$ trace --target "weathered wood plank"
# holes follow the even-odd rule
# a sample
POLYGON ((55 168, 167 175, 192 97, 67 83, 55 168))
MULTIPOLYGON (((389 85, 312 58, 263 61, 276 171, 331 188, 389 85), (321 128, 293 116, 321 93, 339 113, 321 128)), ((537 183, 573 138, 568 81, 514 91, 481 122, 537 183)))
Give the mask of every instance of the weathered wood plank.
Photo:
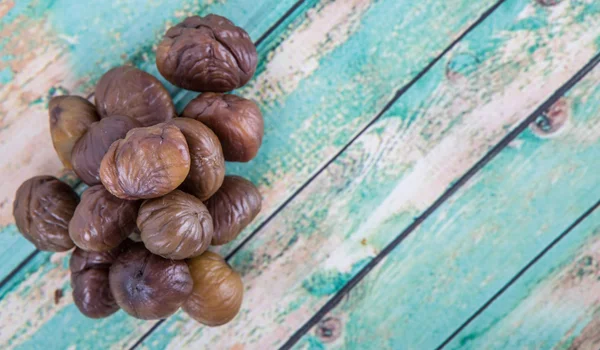
MULTIPOLYGON (((527 129, 444 204, 440 207, 387 256, 333 309, 302 340, 296 348, 329 348, 358 349, 369 347, 380 349, 432 349, 437 347, 541 251, 600 199, 598 183, 600 142, 600 65, 555 105, 552 122, 567 121, 553 134, 540 133, 539 128, 527 129), (335 336, 327 336, 333 330, 335 336)), ((544 317, 548 324, 538 323, 536 328, 522 328, 520 323, 510 323, 533 340, 540 334, 550 333, 554 323, 568 322, 569 316, 555 318, 544 317)), ((582 299, 599 300, 594 289, 579 295, 582 299)), ((514 345, 506 332, 506 337, 486 337, 486 339, 514 345)), ((496 348, 485 342, 477 342, 473 349, 496 348)), ((461 339, 477 339, 477 333, 468 332, 461 339)), ((522 349, 522 346, 505 346, 498 349, 522 349)), ((537 294, 531 298, 540 302, 544 295, 537 294)), ((562 308, 570 308, 564 298, 556 303, 565 303, 562 308)), ((566 310, 559 307, 553 310, 561 314, 566 310)), ((380 229, 390 229, 389 225, 382 225, 380 229)))
MULTIPOLYGON (((47 102, 55 94, 72 93, 86 95, 92 91, 94 82, 110 67, 125 63, 134 64, 160 78, 154 63, 154 47, 168 25, 192 14, 218 13, 227 17, 246 29, 254 40, 258 39, 289 9, 295 4, 296 0, 275 0, 263 1, 258 5, 242 0, 231 0, 214 3, 200 4, 194 0, 148 2, 144 0, 122 2, 81 2, 40 0, 8 3, 7 7, 14 6, 0 18, 0 32, 5 40, 0 45, 3 55, 0 59, 0 71, 8 70, 13 78, 0 84, 0 100, 5 101, 0 107, 0 152, 4 155, 0 159, 0 233, 5 247, 10 247, 12 253, 7 257, 0 253, 0 258, 8 264, 0 264, 0 281, 25 257, 34 251, 34 246, 20 236, 12 223, 12 204, 14 193, 23 180, 35 175, 60 173, 61 165, 53 150, 48 129, 47 102)), ((173 95, 180 95, 182 90, 166 84, 173 95)))
POLYGON ((560 349, 595 350, 600 348, 600 264, 600 209, 597 209, 547 253, 456 337, 446 348, 451 349, 560 349))
MULTIPOLYGON (((475 5, 462 1, 452 4, 439 0, 429 0, 418 5, 388 1, 375 7, 375 11, 368 11, 370 1, 326 1, 316 6, 282 33, 281 41, 269 41, 268 62, 260 67, 256 81, 269 83, 251 83, 244 95, 257 98, 265 112, 267 135, 266 142, 256 163, 232 170, 246 175, 259 184, 265 197, 265 211, 273 211, 286 197, 294 186, 298 187, 310 173, 337 150, 384 105, 395 89, 410 80, 411 76, 425 65, 479 16, 492 1, 482 1, 475 5), (430 33, 431 38, 425 42, 400 35, 407 33, 430 33), (404 17, 386 18, 386 10, 402 13, 404 17), (424 12, 427 7, 439 9, 436 16, 427 16, 424 12), (390 36, 379 35, 382 30, 397 24, 390 36), (382 47, 381 51, 362 49, 363 45, 382 47), (310 71, 305 70, 306 58, 314 63, 310 71), (371 23, 380 22, 383 17, 387 19, 375 28, 371 23), (338 114, 331 116, 330 110, 339 110, 338 114), (319 145, 324 147, 321 153, 315 151, 319 145), (328 87, 339 87, 335 91, 328 87)), ((21 295, 22 304, 13 299, 12 308, 17 309, 24 305, 33 310, 29 315, 36 317, 36 310, 44 311, 53 308, 50 313, 58 317, 45 325, 37 322, 28 331, 28 336, 18 339, 18 343, 26 341, 37 330, 43 334, 57 332, 53 324, 60 324, 63 311, 71 304, 67 296, 65 304, 53 307, 50 299, 30 300, 21 295)), ((128 336, 115 346, 129 345, 153 324, 130 319, 126 321, 110 323, 114 327, 118 327, 128 336)), ((14 278, 22 280, 29 274, 42 270, 68 291, 67 271, 59 266, 49 272, 44 265, 36 266, 32 264, 14 278)), ((65 312, 66 317, 75 321, 83 317, 74 312, 65 312)), ((27 316, 18 321, 26 325, 27 316)), ((112 332, 108 327, 102 331, 112 332)))
MULTIPOLYGON (((553 7, 546 7, 530 1, 511 0, 506 2, 399 99, 385 115, 354 143, 233 257, 231 264, 243 273, 246 290, 242 312, 234 322, 216 329, 202 328, 182 314, 170 319, 146 339, 144 345, 149 348, 218 347, 274 348, 281 344, 404 228, 408 225, 496 143, 566 81, 597 52, 600 33, 600 13, 587 12, 584 3, 565 2, 553 7)), ((363 27, 375 33, 379 23, 394 29, 393 23, 384 23, 385 13, 399 13, 383 6, 391 2, 379 1, 369 10, 375 23, 363 19, 363 27)), ((377 56, 388 56, 384 51, 377 56)), ((421 33, 418 40, 425 41, 421 33)))

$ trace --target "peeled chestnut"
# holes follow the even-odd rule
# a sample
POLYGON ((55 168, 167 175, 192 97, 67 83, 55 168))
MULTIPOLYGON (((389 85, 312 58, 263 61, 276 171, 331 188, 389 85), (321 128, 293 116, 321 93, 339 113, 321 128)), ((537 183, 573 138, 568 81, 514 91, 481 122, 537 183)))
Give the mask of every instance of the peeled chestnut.
POLYGON ((130 66, 122 66, 111 69, 103 75, 96 86, 95 95, 96 106, 101 117, 104 118, 115 115, 126 115, 140 122, 142 126, 149 126, 168 121, 176 116, 175 107, 168 92, 159 80, 150 74, 130 66))
POLYGON ((109 279, 111 291, 118 305, 129 314, 137 318, 148 320, 159 319, 171 316, 184 303, 191 293, 193 283, 189 269, 185 262, 165 259, 148 251, 142 243, 134 243, 122 252, 110 268, 109 279))
POLYGON ((184 304, 182 308, 187 314, 199 322, 209 326, 217 326, 222 325, 232 320, 239 313, 243 298, 243 284, 240 275, 229 266, 222 257, 214 253, 208 251, 198 257, 187 260, 190 273, 193 280, 193 290, 190 296, 184 304))
POLYGON ((71 249, 74 245, 68 233, 68 226, 79 200, 77 194, 66 184, 51 176, 38 176, 25 181, 17 190, 13 208, 13 212, 17 227, 24 237, 35 245, 37 249, 46 251, 59 252, 71 249))
POLYGON ((106 317, 118 311, 119 307, 116 303, 109 286, 109 269, 112 264, 118 255, 119 247, 103 253, 87 252, 77 247, 70 258, 71 282, 73 292, 73 299, 75 304, 84 315, 91 318, 101 318, 106 317))
POLYGON ((229 242, 236 238, 243 229, 257 216, 261 209, 262 198, 258 190, 250 181, 238 176, 226 176, 221 188, 205 203, 213 219, 214 229, 212 243, 214 245, 221 245, 229 242))
POLYGON ((102 159, 114 141, 124 138, 129 130, 142 126, 139 122, 127 116, 112 116, 101 120, 91 125, 89 129, 76 143, 73 150, 71 158, 74 170, 78 177, 85 183, 91 186, 100 183, 99 170, 102 159))
POLYGON ((95 106, 82 97, 76 96, 58 96, 51 99, 49 103, 50 131, 52 139, 53 145, 61 161, 66 168, 72 169, 71 158, 72 151, 75 144, 86 132, 91 124, 101 119, 96 112, 95 106))
POLYGON ((262 113, 258 107, 253 101, 229 94, 203 93, 191 101, 183 111, 182 116, 200 121, 210 128, 216 134, 222 145, 225 160, 237 162, 248 162, 256 156, 261 145, 264 131, 264 125, 262 113))
POLYGON ((211 196, 221 187, 225 174, 225 162, 220 142, 216 135, 207 127, 200 122, 187 118, 175 118, 170 122, 179 128, 183 134, 189 147, 191 162, 190 171, 186 179, 181 186, 186 192, 193 194, 201 200, 206 200, 211 196))
POLYGON ((148 250, 153 253, 169 259, 179 260, 200 255, 209 247, 213 233, 213 221, 205 205, 197 198, 178 189, 162 197, 146 200, 140 208, 137 224, 141 232, 141 238, 148 250))
POLYGON ((149 127, 133 129, 124 138, 113 143, 101 162, 100 177, 102 182, 109 192, 122 199, 144 199, 160 197, 174 190, 185 180, 190 170, 190 154, 185 137, 177 127, 171 124, 163 123, 149 127))
POLYGON ((248 34, 241 28, 237 27, 230 21, 223 17, 211 14, 205 17, 192 16, 168 30, 158 47, 156 55, 156 61, 159 72, 170 82, 185 89, 198 91, 228 92, 244 85, 251 79, 255 72, 257 64, 257 51, 248 34))
POLYGON ((136 219, 140 203, 137 201, 129 201, 118 198, 109 193, 102 185, 97 185, 89 188, 84 191, 79 204, 69 225, 69 234, 76 246, 85 250, 100 252, 115 248, 129 236, 134 230, 136 226, 136 219))

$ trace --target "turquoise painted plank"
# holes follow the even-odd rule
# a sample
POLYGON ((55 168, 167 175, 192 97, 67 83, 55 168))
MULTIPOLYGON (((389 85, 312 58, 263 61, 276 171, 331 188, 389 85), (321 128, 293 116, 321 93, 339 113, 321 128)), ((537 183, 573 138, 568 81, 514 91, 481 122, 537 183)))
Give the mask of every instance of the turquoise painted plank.
MULTIPOLYGON (((277 348, 401 231, 426 209, 457 179, 513 128, 523 120, 595 55, 598 50, 600 13, 583 21, 578 19, 585 8, 580 3, 566 2, 554 7, 544 7, 531 1, 507 1, 451 51, 393 105, 387 113, 352 144, 230 260, 230 264, 241 271, 246 288, 241 314, 231 323, 216 329, 201 327, 181 313, 171 318, 144 341, 144 348, 200 348, 208 346, 222 348, 277 348)), ((365 27, 375 32, 377 24, 369 22, 365 27)), ((378 2, 373 8, 390 3, 378 2)), ((379 12, 378 21, 387 16, 379 12)), ((390 55, 380 50, 379 56, 390 55)))
MULTIPOLYGON (((600 199, 600 188, 598 184, 600 144, 600 66, 598 66, 558 102, 557 115, 552 115, 551 123, 566 117, 567 122, 554 134, 548 135, 531 128, 525 131, 443 204, 385 258, 333 309, 298 343, 297 348, 311 349, 330 348, 355 349, 371 348, 382 349, 432 349, 437 347, 486 302, 531 260, 600 199), (322 329, 335 328, 335 337, 325 335, 322 329)), ((536 328, 521 328, 521 324, 511 323, 511 327, 519 328, 523 338, 528 335, 530 340, 536 340, 537 334, 550 334, 557 323, 568 323, 569 315, 551 318, 544 314, 546 323, 538 322, 536 328)), ((511 340, 496 338, 492 335, 470 347, 474 349, 494 349, 485 340, 516 346, 511 340)), ((460 339, 477 339, 478 333, 464 333, 460 339)), ((579 296, 598 300, 592 289, 579 296)), ((555 310, 557 315, 564 314, 569 307, 563 306, 555 310)), ((498 349, 537 348, 529 347, 499 346, 498 349)), ((547 302, 542 295, 531 295, 532 299, 547 302)), ((393 230, 390 225, 382 225, 379 230, 393 230)), ((521 314, 523 322, 529 316, 521 314)), ((513 333, 505 333, 511 339, 513 333)), ((557 298, 557 303, 566 302, 557 298)))
POLYGON ((550 250, 455 338, 446 348, 453 349, 600 349, 600 283, 599 257, 600 247, 600 209, 597 209, 550 250))

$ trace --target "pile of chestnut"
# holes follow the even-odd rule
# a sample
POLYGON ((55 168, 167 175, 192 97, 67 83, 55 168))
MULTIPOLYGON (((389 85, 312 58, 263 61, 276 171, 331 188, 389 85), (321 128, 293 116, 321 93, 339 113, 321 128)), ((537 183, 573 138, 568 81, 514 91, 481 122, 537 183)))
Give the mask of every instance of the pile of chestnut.
POLYGON ((79 198, 69 185, 52 176, 38 176, 25 181, 17 191, 14 206, 16 224, 22 234, 40 250, 60 252, 75 248, 70 260, 71 280, 74 302, 82 313, 91 318, 108 317, 120 308, 134 317, 147 320, 166 318, 181 308, 194 319, 209 326, 221 325, 233 319, 240 309, 243 291, 241 278, 220 255, 206 250, 212 245, 220 245, 230 242, 256 217, 261 207, 261 195, 253 184, 242 177, 225 175, 225 161, 247 162, 256 156, 263 138, 263 116, 254 102, 232 94, 223 94, 246 84, 255 73, 257 62, 256 48, 245 31, 222 16, 190 17, 168 30, 158 48, 156 61, 159 72, 171 83, 185 89, 201 92, 178 116, 168 91, 154 76, 132 67, 123 66, 112 69, 102 76, 95 89, 95 105, 78 96, 55 96, 49 103, 50 128, 53 144, 62 163, 89 186, 79 198))

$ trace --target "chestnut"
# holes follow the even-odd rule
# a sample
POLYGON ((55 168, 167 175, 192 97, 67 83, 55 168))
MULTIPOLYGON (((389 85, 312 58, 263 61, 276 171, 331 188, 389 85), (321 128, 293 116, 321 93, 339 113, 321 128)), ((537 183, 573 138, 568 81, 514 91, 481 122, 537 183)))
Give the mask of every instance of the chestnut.
POLYGON ((92 252, 87 252, 79 248, 75 249, 70 259, 71 281, 73 292, 73 300, 78 309, 86 316, 92 318, 101 318, 106 317, 116 312, 119 308, 110 290, 109 283, 109 268, 118 255, 119 247, 109 251, 100 253, 92 252))
POLYGON ((206 200, 211 196, 221 187, 225 174, 225 162, 220 142, 216 135, 207 127, 200 122, 187 118, 175 118, 170 122, 179 128, 183 134, 187 142, 189 148, 191 160, 190 171, 186 179, 181 186, 183 190, 197 197, 201 200, 206 200))
POLYGON ((189 90, 198 91, 227 92, 243 86, 251 79, 255 72, 257 64, 257 50, 246 31, 236 26, 226 18, 212 14, 205 17, 192 16, 168 30, 158 47, 156 55, 156 62, 159 72, 169 81, 175 85, 189 90))
POLYGON ((236 162, 248 162, 256 156, 261 145, 264 131, 264 123, 261 111, 253 101, 231 94, 203 93, 191 101, 183 111, 182 116, 200 121, 210 128, 217 136, 221 143, 225 160, 236 162))
POLYGON ((79 204, 69 225, 69 234, 76 246, 85 250, 100 252, 112 249, 120 245, 134 230, 136 226, 136 219, 140 203, 137 201, 129 201, 118 198, 109 193, 102 185, 96 185, 88 188, 84 191, 79 204))
POLYGON ((88 185, 92 186, 100 183, 99 170, 102 159, 114 141, 124 138, 129 130, 142 126, 139 122, 127 116, 113 116, 101 120, 91 125, 89 129, 76 143, 73 149, 72 156, 72 162, 74 171, 81 180, 88 185))
POLYGON ((17 190, 13 208, 13 213, 17 227, 24 237, 35 245, 37 249, 54 252, 67 251, 75 245, 69 236, 68 229, 69 222, 73 216, 76 207, 79 201, 77 194, 72 190, 70 186, 51 176, 38 176, 25 181, 17 190))
POLYGON ((226 176, 221 188, 205 203, 213 219, 214 227, 212 245, 221 245, 229 242, 236 238, 245 227, 257 216, 261 209, 262 198, 258 190, 250 181, 238 176, 226 176))
POLYGON ((162 197, 144 201, 140 209, 137 224, 141 232, 141 238, 146 248, 153 253, 169 259, 179 260, 200 255, 209 247, 213 233, 213 221, 205 205, 197 198, 178 189, 162 197))
POLYGON ((185 137, 177 127, 171 124, 163 123, 148 127, 134 129, 127 133, 126 137, 113 143, 101 162, 100 171, 100 179, 109 192, 122 199, 144 199, 160 197, 174 190, 185 180, 190 170, 190 156, 188 147, 185 137))
POLYGON ((142 126, 149 126, 168 121, 176 116, 174 104, 168 92, 161 82, 152 75, 131 66, 121 66, 112 69, 105 73, 98 82, 95 91, 95 99, 98 112, 102 118, 118 115, 126 115, 140 122, 142 126))
POLYGON ((58 96, 51 99, 49 103, 49 109, 50 131, 53 145, 63 165, 68 169, 72 169, 71 158, 72 151, 75 144, 86 132, 91 124, 99 120, 100 118, 96 111, 95 106, 82 97, 76 96, 58 96))
POLYGON ((183 305, 182 308, 189 316, 201 323, 208 326, 217 326, 222 325, 232 320, 238 313, 241 307, 243 296, 243 284, 240 275, 232 269, 222 257, 212 252, 208 251, 200 256, 187 260, 191 277, 193 281, 193 289, 191 295, 183 305))
POLYGON ((188 267, 184 261, 169 260, 153 254, 140 243, 133 243, 121 253, 110 268, 109 277, 110 288, 117 303, 125 312, 139 319, 149 320, 165 318, 176 312, 189 296, 192 291, 193 282, 188 267))

